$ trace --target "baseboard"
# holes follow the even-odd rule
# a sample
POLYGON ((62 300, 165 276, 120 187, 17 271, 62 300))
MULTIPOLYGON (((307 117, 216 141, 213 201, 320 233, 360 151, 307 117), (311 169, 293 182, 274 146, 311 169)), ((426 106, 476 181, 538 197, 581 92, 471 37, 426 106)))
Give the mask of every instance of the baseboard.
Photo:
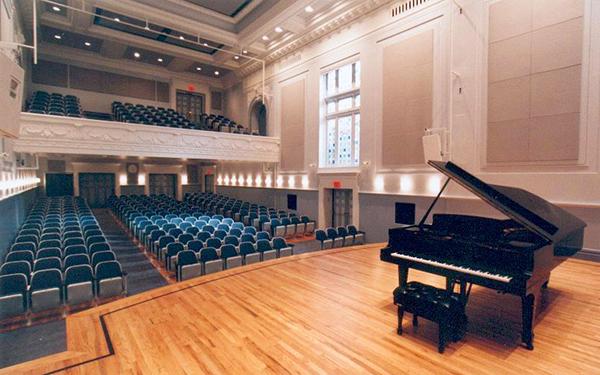
POLYGON ((600 262, 600 250, 596 249, 592 249, 584 248, 573 257, 579 259, 592 261, 596 262, 600 262))

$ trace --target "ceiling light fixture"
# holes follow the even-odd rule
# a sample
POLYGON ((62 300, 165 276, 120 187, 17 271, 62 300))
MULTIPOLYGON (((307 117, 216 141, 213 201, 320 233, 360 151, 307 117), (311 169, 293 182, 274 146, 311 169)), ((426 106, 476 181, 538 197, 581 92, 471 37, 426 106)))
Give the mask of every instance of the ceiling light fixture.
POLYGON ((180 41, 181 40, 185 40, 184 36, 179 36, 180 41))
POLYGON ((263 35, 262 38, 263 41, 268 41, 269 39, 270 38, 266 35, 263 35))
POLYGON ((235 55, 234 58, 235 60, 239 60, 240 57, 237 55, 235 55))
POLYGON ((312 6, 308 5, 309 6, 306 6, 304 10, 306 11, 304 12, 311 13, 315 10, 314 9, 312 6))
POLYGON ((54 37, 55 39, 60 40, 62 39, 62 36, 58 34, 55 34, 54 37))
POLYGON ((61 8, 57 6, 53 6, 52 9, 56 12, 60 12, 61 10, 61 8))
POLYGON ((217 76, 221 73, 218 71, 216 71, 213 73, 217 76))
POLYGON ((134 57, 136 58, 140 58, 141 56, 142 55, 138 52, 134 52, 134 57))
POLYGON ((200 67, 196 67, 197 72, 198 71, 201 71, 203 69, 200 67))
POLYGON ((276 32, 279 33, 283 32, 283 29, 281 27, 277 26, 275 29, 276 32))
POLYGON ((243 50, 242 52, 243 54, 247 54, 249 52, 247 50, 243 50))
POLYGON ((163 58, 157 58, 157 61, 161 63, 164 61, 163 58))
POLYGON ((90 47, 91 45, 91 43, 86 41, 84 44, 85 46, 90 47))
POLYGON ((203 43, 203 46, 208 47, 208 43, 203 43))
POLYGON ((116 17, 113 19, 117 22, 120 22, 120 18, 116 17))

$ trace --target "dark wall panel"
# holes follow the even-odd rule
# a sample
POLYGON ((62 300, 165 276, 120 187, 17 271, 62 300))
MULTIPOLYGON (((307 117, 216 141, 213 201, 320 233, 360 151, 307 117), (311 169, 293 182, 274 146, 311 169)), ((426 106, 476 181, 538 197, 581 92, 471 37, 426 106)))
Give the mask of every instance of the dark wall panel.
POLYGON ((33 65, 32 74, 32 82, 40 84, 62 87, 68 87, 68 66, 64 64, 40 60, 37 65, 33 65))
POLYGON ((33 204, 39 193, 39 187, 38 189, 34 189, 0 201, 0 212, 3 212, 0 216, 0 259, 4 259, 7 252, 15 237, 17 231, 33 204))

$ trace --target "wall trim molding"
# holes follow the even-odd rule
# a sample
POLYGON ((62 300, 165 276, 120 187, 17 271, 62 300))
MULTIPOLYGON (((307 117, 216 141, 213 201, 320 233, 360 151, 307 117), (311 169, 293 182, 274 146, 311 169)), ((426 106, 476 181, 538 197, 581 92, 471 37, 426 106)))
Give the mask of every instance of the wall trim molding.
POLYGON ((127 156, 178 158, 214 160, 241 160, 257 162, 279 162, 280 142, 279 138, 173 128, 66 117, 21 113, 20 122, 20 136, 15 142, 14 148, 16 152, 127 156))
POLYGON ((592 261, 596 262, 600 262, 600 250, 598 249, 584 248, 582 250, 573 256, 574 258, 584 260, 592 261))

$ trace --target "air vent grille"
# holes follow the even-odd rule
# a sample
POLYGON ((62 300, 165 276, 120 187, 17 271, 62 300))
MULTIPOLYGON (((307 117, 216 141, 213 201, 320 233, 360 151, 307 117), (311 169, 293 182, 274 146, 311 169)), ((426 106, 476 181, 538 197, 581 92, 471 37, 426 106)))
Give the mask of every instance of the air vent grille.
POLYGON ((432 0, 406 0, 394 5, 391 9, 391 17, 397 17, 417 8, 422 5, 431 1, 432 0))

